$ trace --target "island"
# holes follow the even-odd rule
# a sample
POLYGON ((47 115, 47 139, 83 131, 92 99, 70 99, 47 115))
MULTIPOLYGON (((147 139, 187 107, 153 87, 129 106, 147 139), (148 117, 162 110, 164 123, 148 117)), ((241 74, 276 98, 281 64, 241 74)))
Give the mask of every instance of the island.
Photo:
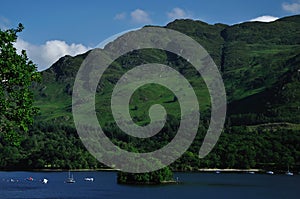
POLYGON ((149 185, 168 184, 172 184, 179 183, 178 179, 174 180, 173 173, 168 166, 164 168, 156 171, 145 173, 131 173, 121 172, 119 171, 117 175, 117 180, 118 184, 125 184, 144 185, 149 185))

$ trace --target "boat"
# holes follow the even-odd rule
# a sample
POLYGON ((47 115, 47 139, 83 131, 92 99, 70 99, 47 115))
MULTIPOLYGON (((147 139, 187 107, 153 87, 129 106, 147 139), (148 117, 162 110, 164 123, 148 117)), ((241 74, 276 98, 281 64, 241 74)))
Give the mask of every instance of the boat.
POLYGON ((289 176, 293 176, 295 174, 291 173, 293 172, 287 171, 285 174, 289 176))
POLYGON ((35 180, 31 177, 26 178, 27 181, 31 181, 35 180))
POLYGON ((293 176, 294 174, 293 173, 289 171, 289 167, 288 165, 288 170, 285 174, 289 176, 293 176))
POLYGON ((93 182, 94 180, 94 178, 90 177, 85 177, 84 180, 85 181, 93 182))
POLYGON ((42 180, 42 184, 47 184, 48 183, 48 179, 45 178, 42 180))
POLYGON ((12 179, 12 178, 6 181, 11 182, 19 182, 19 180, 17 179, 12 179))
POLYGON ((69 172, 68 177, 65 182, 68 183, 75 183, 75 179, 74 179, 72 174, 72 177, 69 170, 69 172))
POLYGON ((266 174, 273 175, 275 173, 272 171, 267 171, 266 174))

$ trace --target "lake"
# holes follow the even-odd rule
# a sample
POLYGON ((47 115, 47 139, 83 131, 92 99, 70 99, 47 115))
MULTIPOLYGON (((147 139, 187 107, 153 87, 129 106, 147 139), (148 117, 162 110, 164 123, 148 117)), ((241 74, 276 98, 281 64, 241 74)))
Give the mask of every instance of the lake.
POLYGON ((141 199, 153 198, 157 199, 174 198, 182 198, 186 199, 199 198, 226 198, 235 199, 239 198, 248 199, 246 198, 256 199, 260 198, 265 199, 270 198, 275 199, 290 198, 299 198, 300 192, 300 175, 289 176, 283 175, 249 174, 245 174, 223 173, 219 174, 211 173, 175 173, 173 177, 178 177, 182 184, 151 186, 140 186, 118 185, 116 182, 116 172, 72 172, 77 183, 69 184, 64 182, 68 175, 68 172, 0 172, 0 199, 13 199, 17 198, 28 199, 35 199, 39 198, 44 199, 81 199, 85 198, 92 199, 100 198, 109 199, 141 199), (84 177, 94 177, 94 182, 84 181, 84 177), (46 178, 49 180, 47 184, 42 184, 40 180, 46 178), (32 182, 25 179, 30 177, 34 178, 32 182))

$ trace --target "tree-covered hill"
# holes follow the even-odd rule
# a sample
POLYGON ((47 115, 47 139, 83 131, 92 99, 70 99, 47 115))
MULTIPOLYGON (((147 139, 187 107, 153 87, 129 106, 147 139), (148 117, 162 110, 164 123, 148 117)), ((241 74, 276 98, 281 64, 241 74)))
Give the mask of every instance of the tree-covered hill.
MULTIPOLYGON (((201 116, 201 123, 196 140, 185 155, 173 164, 171 168, 177 170, 186 170, 207 167, 234 168, 275 168, 285 170, 288 163, 292 169, 300 168, 300 39, 300 15, 280 19, 271 23, 249 22, 238 24, 232 26, 221 24, 210 25, 200 21, 188 20, 175 20, 164 27, 179 31, 191 37, 202 45, 208 51, 220 70, 225 84, 228 102, 228 107, 226 127, 218 143, 212 153, 202 160, 198 159, 198 152, 209 121, 210 100, 207 89, 200 75, 183 59, 170 53, 157 50, 140 50, 129 53, 119 58, 104 74, 98 86, 96 97, 96 104, 99 121, 107 135, 112 139, 114 143, 130 151, 148 151, 162 146, 173 138, 176 132, 180 115, 180 107, 175 97, 169 90, 157 85, 146 85, 133 94, 130 106, 130 112, 134 121, 142 126, 149 121, 148 112, 150 105, 160 103, 165 107, 168 113, 168 123, 160 133, 152 139, 148 140, 129 137, 120 131, 114 123, 110 109, 110 98, 113 87, 121 76, 130 69, 138 65, 146 63, 159 63, 171 66, 185 76, 194 88, 200 104, 201 116)), ((0 168, 9 168, 13 165, 20 165, 27 168, 42 168, 46 166, 52 168, 93 168, 101 166, 86 152, 77 135, 73 124, 71 100, 73 83, 77 72, 82 62, 89 52, 74 57, 68 56, 62 57, 46 71, 41 72, 43 79, 41 83, 33 86, 36 104, 40 109, 40 113, 30 134, 24 141, 20 149, 13 146, 0 145, 0 149, 6 148, 1 154, 0 168), (7 158, 8 154, 13 154, 12 158, 7 158)))

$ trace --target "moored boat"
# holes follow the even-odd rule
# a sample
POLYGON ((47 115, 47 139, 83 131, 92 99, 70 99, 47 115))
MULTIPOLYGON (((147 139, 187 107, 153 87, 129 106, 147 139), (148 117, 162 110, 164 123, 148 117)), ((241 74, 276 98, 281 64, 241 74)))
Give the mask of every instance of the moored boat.
POLYGON ((288 169, 286 173, 285 174, 289 176, 293 176, 294 175, 291 171, 290 173, 289 167, 288 165, 288 169))
POLYGON ((69 170, 69 174, 68 177, 65 182, 68 183, 75 183, 75 178, 74 180, 73 175, 72 173, 72 177, 69 170))
POLYGON ((48 183, 48 179, 45 178, 42 180, 42 184, 47 184, 48 183))
POLYGON ((267 171, 266 174, 273 175, 275 173, 272 171, 267 171))
POLYGON ((90 177, 86 177, 85 176, 84 181, 88 181, 93 182, 94 180, 94 178, 90 177))

